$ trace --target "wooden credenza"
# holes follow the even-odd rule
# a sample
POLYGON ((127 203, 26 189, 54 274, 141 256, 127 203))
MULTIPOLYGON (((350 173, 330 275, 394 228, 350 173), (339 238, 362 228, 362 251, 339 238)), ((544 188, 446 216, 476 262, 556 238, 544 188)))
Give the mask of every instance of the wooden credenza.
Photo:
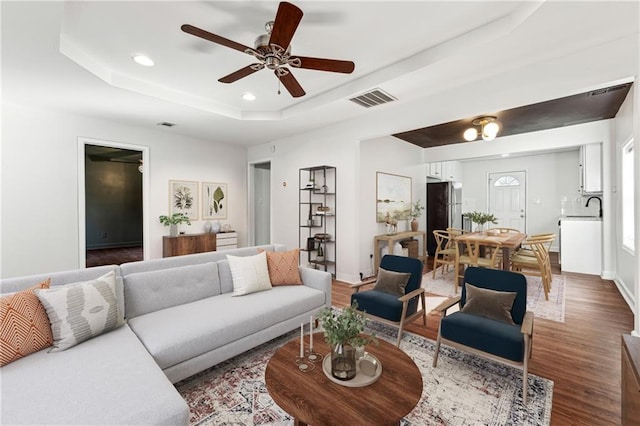
POLYGON ((216 250, 216 233, 203 233, 201 234, 187 234, 174 237, 166 236, 163 237, 163 257, 169 257, 197 253, 207 252, 216 250))
POLYGON ((622 405, 621 409, 622 415, 622 426, 636 426, 640 425, 640 338, 627 335, 622 335, 622 370, 621 393, 622 405))

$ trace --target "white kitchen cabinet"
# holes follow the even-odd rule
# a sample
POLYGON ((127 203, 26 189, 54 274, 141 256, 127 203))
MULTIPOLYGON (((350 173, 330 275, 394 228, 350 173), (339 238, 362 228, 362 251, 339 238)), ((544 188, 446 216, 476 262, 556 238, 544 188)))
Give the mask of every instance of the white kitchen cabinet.
POLYGON ((457 182, 461 182, 461 163, 458 161, 447 161, 441 163, 441 167, 442 179, 444 181, 457 182))
POLYGON ((562 218, 560 228, 560 244, 561 270, 564 272, 571 272, 596 275, 601 275, 602 271, 602 221, 593 219, 567 218, 562 218))
POLYGON ((438 179, 443 180, 442 169, 442 162, 434 162, 432 163, 428 163, 427 174, 428 177, 434 178, 438 179))
POLYGON ((602 160, 601 162, 602 152, 601 143, 596 143, 594 144, 590 144, 582 145, 580 149, 580 192, 584 194, 602 194, 602 160))

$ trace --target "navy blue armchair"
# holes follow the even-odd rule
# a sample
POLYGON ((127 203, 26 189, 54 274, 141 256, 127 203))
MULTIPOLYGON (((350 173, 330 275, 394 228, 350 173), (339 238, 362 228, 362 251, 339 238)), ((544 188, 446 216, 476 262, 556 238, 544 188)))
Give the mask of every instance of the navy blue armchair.
POLYGON ((522 274, 503 270, 469 267, 464 276, 464 284, 460 295, 449 299, 435 309, 444 313, 440 323, 433 363, 433 368, 437 367, 438 356, 441 343, 468 352, 523 369, 523 403, 527 404, 528 372, 528 362, 532 351, 533 312, 526 311, 527 295, 527 282, 522 274), (458 303, 460 311, 447 315, 447 310, 458 303))
POLYGON ((364 312, 367 316, 399 327, 397 340, 397 344, 399 348, 404 325, 420 317, 424 318, 422 323, 426 326, 425 295, 425 290, 421 287, 423 271, 423 263, 419 259, 401 256, 385 255, 380 262, 380 267, 383 271, 378 271, 378 280, 374 289, 360 292, 361 287, 372 282, 363 282, 355 285, 356 291, 351 297, 351 303, 357 302, 358 310, 364 312), (378 289, 381 277, 385 271, 404 273, 410 274, 405 287, 396 294, 378 289), (419 298, 422 302, 419 308, 419 298))

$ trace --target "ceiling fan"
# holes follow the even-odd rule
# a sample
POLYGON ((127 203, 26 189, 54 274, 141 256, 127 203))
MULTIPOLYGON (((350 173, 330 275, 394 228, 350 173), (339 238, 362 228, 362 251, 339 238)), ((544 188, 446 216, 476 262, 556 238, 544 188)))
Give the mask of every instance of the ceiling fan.
POLYGON ((182 31, 187 33, 224 46, 237 50, 255 57, 259 62, 251 64, 219 79, 223 83, 232 83, 266 67, 274 72, 276 76, 294 98, 304 96, 305 92, 291 72, 290 67, 349 74, 354 71, 354 62, 330 59, 299 56, 292 56, 290 43, 303 15, 302 11, 296 6, 287 2, 280 2, 275 20, 267 22, 265 26, 266 34, 258 36, 252 48, 190 25, 186 24, 181 26, 182 31))

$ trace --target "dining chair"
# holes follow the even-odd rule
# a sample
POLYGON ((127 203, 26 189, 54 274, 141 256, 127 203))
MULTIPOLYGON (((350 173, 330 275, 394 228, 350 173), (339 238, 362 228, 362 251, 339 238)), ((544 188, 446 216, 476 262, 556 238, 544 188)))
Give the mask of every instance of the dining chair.
POLYGON ((501 233, 519 233, 522 232, 517 229, 506 227, 492 227, 487 230, 488 231, 489 231, 501 233))
POLYGON ((454 292, 457 294, 458 291, 459 281, 463 276, 465 267, 471 266, 494 269, 500 269, 498 258, 498 254, 501 250, 501 242, 485 239, 475 239, 473 240, 467 240, 463 242, 457 242, 453 245, 456 251, 454 292), (463 265, 462 272, 460 266, 463 265))
MULTIPOLYGON (((552 244, 555 239, 556 234, 552 233, 541 233, 539 234, 535 234, 528 236, 528 240, 539 240, 542 242, 545 249, 548 254, 552 244)), ((516 252, 519 254, 527 255, 531 256, 535 256, 532 250, 527 248, 522 248, 516 252)))
POLYGON ((467 233, 471 232, 471 231, 459 228, 451 227, 446 228, 446 230, 452 236, 458 236, 467 233))
POLYGON ((513 254, 510 260, 512 271, 519 272, 526 275, 537 276, 541 277, 542 282, 545 295, 545 300, 549 300, 548 295, 551 289, 551 285, 552 277, 550 263, 549 253, 546 248, 545 244, 548 239, 538 238, 530 238, 522 243, 523 249, 534 254, 532 255, 517 252, 513 254))
POLYGON ((436 273, 436 269, 439 265, 443 265, 442 271, 442 275, 448 271, 449 266, 455 267, 456 250, 455 252, 453 237, 449 231, 439 230, 434 230, 433 234, 436 241, 436 250, 434 255, 433 268, 433 279, 435 279, 436 273))

